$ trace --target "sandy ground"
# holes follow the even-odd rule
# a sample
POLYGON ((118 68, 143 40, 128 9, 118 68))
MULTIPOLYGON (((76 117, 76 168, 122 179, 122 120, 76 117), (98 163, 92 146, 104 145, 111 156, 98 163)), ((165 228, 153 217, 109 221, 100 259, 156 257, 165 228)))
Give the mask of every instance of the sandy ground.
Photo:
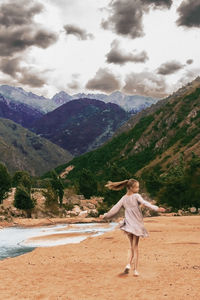
POLYGON ((132 273, 123 276, 122 272, 126 263, 128 244, 127 236, 118 229, 97 237, 90 237, 81 243, 47 248, 38 248, 31 252, 21 256, 0 261, 0 299, 29 299, 98 300, 129 300, 139 299, 143 300, 150 299, 156 300, 169 299, 179 300, 200 299, 200 216, 169 217, 164 216, 143 219, 150 236, 140 240, 139 247, 140 251, 139 266, 140 277, 134 277, 132 273))

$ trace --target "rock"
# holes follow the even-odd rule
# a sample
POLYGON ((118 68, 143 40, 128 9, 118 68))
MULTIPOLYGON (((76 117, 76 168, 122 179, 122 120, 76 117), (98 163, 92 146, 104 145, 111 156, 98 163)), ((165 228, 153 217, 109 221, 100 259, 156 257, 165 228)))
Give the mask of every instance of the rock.
POLYGON ((74 212, 78 213, 78 214, 82 211, 78 205, 75 205, 73 209, 71 210, 74 212))
POLYGON ((189 209, 191 213, 194 213, 198 210, 194 207, 192 207, 189 209))
POLYGON ((83 218, 88 216, 88 211, 87 210, 85 211, 81 211, 79 214, 80 217, 84 217, 83 218))
POLYGON ((89 215, 90 213, 90 216, 95 217, 97 217, 98 213, 97 209, 89 209, 88 212, 89 215))
POLYGON ((178 210, 178 214, 181 215, 183 214, 183 210, 178 210))
POLYGON ((68 211, 67 214, 68 215, 71 217, 73 217, 78 215, 80 214, 74 211, 68 211))
POLYGON ((88 203, 87 205, 89 209, 95 209, 95 205, 92 203, 88 203))

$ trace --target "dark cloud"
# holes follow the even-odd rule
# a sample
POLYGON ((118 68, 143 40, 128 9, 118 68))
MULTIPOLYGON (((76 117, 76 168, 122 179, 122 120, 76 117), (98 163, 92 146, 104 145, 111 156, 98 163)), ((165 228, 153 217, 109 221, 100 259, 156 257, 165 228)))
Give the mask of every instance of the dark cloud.
POLYGON ((103 92, 109 93, 120 89, 120 80, 108 69, 106 69, 100 68, 97 72, 94 78, 88 81, 87 85, 86 83, 86 88, 90 90, 97 90, 103 92))
POLYGON ((180 70, 180 69, 184 68, 184 64, 183 66, 180 62, 176 61, 171 61, 164 63, 158 68, 157 73, 161 75, 168 75, 173 74, 180 70))
POLYGON ((43 6, 37 2, 21 0, 20 3, 14 3, 17 1, 10 0, 0 6, 0 56, 10 56, 23 51, 32 46, 36 46, 42 48, 46 48, 57 41, 58 37, 56 34, 44 28, 40 25, 36 23, 33 19, 35 15, 39 13, 43 10, 43 6))
POLYGON ((141 1, 147 5, 154 5, 155 8, 170 8, 172 4, 172 0, 143 0, 141 1))
POLYGON ((143 51, 139 53, 129 52, 131 53, 126 53, 124 50, 120 49, 120 45, 119 41, 115 40, 114 40, 111 45, 111 49, 109 53, 108 52, 106 56, 107 58, 106 62, 111 63, 122 65, 128 62, 140 63, 144 63, 145 62, 149 59, 147 54, 146 51, 143 51))
POLYGON ((33 18, 44 10, 44 6, 36 1, 30 0, 21 0, 19 1, 9 0, 0 5, 0 58, 0 71, 5 74, 10 75, 15 82, 34 87, 42 87, 45 83, 42 73, 38 74, 35 70, 24 66, 24 62, 26 57, 26 50, 33 46, 45 49, 57 41, 58 37, 56 34, 37 23, 33 18))
POLYGON ((64 28, 67 35, 75 35, 79 40, 83 40, 92 39, 95 37, 90 33, 87 33, 86 30, 85 30, 81 28, 76 25, 70 24, 66 25, 65 24, 64 28))
POLYGON ((24 0, 20 0, 20 3, 16 3, 16 1, 10 1, 6 3, 0 5, 0 24, 1 24, 7 27, 15 25, 20 25, 29 24, 32 20, 35 15, 43 11, 43 5, 39 3, 34 3, 31 1, 24 0))
POLYGON ((31 86, 32 87, 42 87, 45 83, 45 79, 41 77, 43 76, 40 74, 39 76, 34 70, 30 70, 30 68, 21 66, 21 57, 18 57, 14 58, 3 58, 0 62, 0 71, 1 71, 5 74, 11 75, 10 76, 14 79, 15 79, 20 83, 31 86))
POLYGON ((178 15, 179 13, 179 18, 176 22, 178 26, 183 26, 191 28, 192 27, 200 27, 200 0, 183 0, 181 4, 177 9, 178 15))
POLYGON ((193 63, 193 59, 189 59, 185 62, 190 65, 191 64, 193 63))
POLYGON ((31 87, 36 87, 40 88, 40 87, 44 86, 45 82, 45 80, 38 75, 27 70, 24 70, 23 74, 21 79, 19 79, 19 83, 21 83, 25 85, 27 85, 31 87))
POLYGON ((19 65, 20 61, 20 58, 18 57, 16 58, 10 58, 12 59, 5 58, 1 60, 0 61, 0 71, 13 77, 16 77, 18 71, 19 73, 20 69, 19 65))
POLYGON ((143 14, 148 13, 150 8, 152 7, 155 9, 170 8, 173 0, 122 0, 112 0, 109 5, 107 10, 108 10, 110 14, 108 18, 103 20, 101 24, 104 29, 109 29, 118 34, 129 37, 134 39, 135 38, 144 36, 143 25, 142 20, 143 22, 143 14))
POLYGON ((1 28, 0 35, 0 56, 8 56, 21 52, 25 50, 29 47, 32 46, 36 46, 42 48, 46 48, 57 41, 57 35, 44 29, 37 29, 27 25, 19 28, 1 28))
POLYGON ((166 88, 166 84, 164 78, 155 74, 149 72, 145 72, 137 73, 131 72, 133 73, 128 74, 125 79, 125 84, 122 91, 128 94, 137 94, 141 95, 154 97, 161 98, 165 97, 167 95, 166 88))
POLYGON ((142 20, 143 10, 142 4, 140 0, 134 0, 136 1, 128 0, 120 1, 122 0, 117 0, 115 1, 111 1, 109 5, 110 11, 111 13, 107 20, 103 20, 102 23, 102 27, 105 29, 110 29, 118 34, 125 36, 128 36, 132 38, 142 37, 144 35, 143 28, 142 20))

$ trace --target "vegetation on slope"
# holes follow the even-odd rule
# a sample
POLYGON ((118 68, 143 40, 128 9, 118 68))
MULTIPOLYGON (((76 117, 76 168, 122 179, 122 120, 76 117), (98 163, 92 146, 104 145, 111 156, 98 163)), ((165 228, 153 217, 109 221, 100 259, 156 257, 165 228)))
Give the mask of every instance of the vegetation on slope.
POLYGON ((105 202, 111 204, 116 202, 117 197, 119 200, 120 193, 113 192, 111 193, 106 192, 104 186, 107 180, 122 180, 128 177, 137 177, 141 178, 141 174, 145 172, 150 172, 151 168, 156 168, 160 169, 160 174, 170 171, 172 164, 179 162, 180 153, 184 153, 184 161, 191 161, 193 151, 196 155, 200 155, 199 139, 200 135, 200 81, 197 86, 195 80, 195 89, 193 85, 183 93, 183 90, 168 98, 168 101, 163 106, 153 113, 141 118, 131 130, 121 133, 103 146, 96 150, 75 158, 67 164, 57 167, 56 170, 59 173, 69 165, 75 166, 68 176, 72 184, 79 188, 79 180, 83 169, 90 171, 98 184, 96 193, 105 196, 105 202), (114 193, 119 195, 113 197, 114 193))

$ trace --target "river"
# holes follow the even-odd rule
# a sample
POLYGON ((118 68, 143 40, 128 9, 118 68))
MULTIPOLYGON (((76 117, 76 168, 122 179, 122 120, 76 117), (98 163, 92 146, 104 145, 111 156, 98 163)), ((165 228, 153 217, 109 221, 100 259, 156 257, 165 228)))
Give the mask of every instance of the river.
POLYGON ((38 247, 47 247, 81 242, 89 236, 91 237, 100 235, 104 233, 112 230, 116 227, 117 223, 109 223, 105 224, 99 223, 82 223, 80 224, 62 224, 47 226, 29 228, 19 227, 9 227, 0 229, 0 260, 7 258, 12 257, 18 256, 31 251, 38 247))

